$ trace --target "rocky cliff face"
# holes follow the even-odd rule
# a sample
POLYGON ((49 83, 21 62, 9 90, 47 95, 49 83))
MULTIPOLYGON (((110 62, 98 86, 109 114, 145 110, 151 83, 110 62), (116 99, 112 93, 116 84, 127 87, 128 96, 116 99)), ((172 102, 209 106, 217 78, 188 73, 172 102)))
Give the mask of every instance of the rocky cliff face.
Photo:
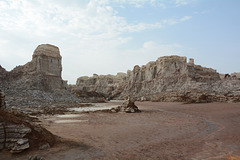
POLYGON ((208 83, 214 81, 220 80, 219 74, 214 70, 209 68, 205 68, 198 65, 194 65, 193 61, 187 63, 186 57, 172 56, 167 56, 165 57, 160 57, 157 61, 153 62, 149 62, 148 64, 141 67, 135 66, 133 70, 128 72, 127 79, 127 85, 122 94, 129 93, 139 96, 143 96, 147 94, 152 94, 164 92, 171 92, 181 90, 183 89, 182 86, 187 83, 192 81, 197 82, 208 83))
MULTIPOLYGON (((149 62, 148 64, 141 66, 135 65, 132 71, 128 71, 127 74, 119 78, 119 75, 113 76, 102 76, 84 77, 80 77, 77 82, 77 87, 81 90, 94 91, 103 93, 106 96, 113 98, 124 98, 128 94, 143 100, 170 101, 188 101, 191 99, 196 102, 199 101, 199 97, 203 94, 210 95, 208 94, 215 95, 221 94, 231 91, 240 89, 240 81, 236 80, 236 82, 231 81, 227 80, 220 81, 220 77, 216 70, 210 68, 206 68, 199 65, 195 65, 193 59, 190 59, 188 63, 186 57, 172 56, 166 56, 164 57, 160 57, 157 61, 149 62)), ((216 98, 216 95, 214 100, 214 98, 209 99, 209 101, 220 101, 221 98, 216 98)), ((234 101, 239 99, 235 97, 234 101)))
POLYGON ((118 73, 116 76, 112 75, 100 75, 94 74, 93 77, 88 77, 86 76, 78 78, 77 80, 75 89, 85 92, 95 92, 103 94, 106 97, 110 97, 118 95, 122 92, 126 84, 126 82, 127 74, 123 73, 118 73))
POLYGON ((0 88, 5 92, 6 96, 6 101, 7 105, 14 106, 25 106, 23 105, 32 106, 38 106, 50 104, 56 102, 66 102, 64 101, 75 102, 80 100, 78 99, 66 90, 67 82, 62 80, 61 74, 62 70, 61 60, 62 58, 59 51, 58 47, 52 45, 46 44, 42 44, 37 47, 34 52, 31 61, 24 65, 15 67, 12 71, 8 72, 0 66, 0 88))

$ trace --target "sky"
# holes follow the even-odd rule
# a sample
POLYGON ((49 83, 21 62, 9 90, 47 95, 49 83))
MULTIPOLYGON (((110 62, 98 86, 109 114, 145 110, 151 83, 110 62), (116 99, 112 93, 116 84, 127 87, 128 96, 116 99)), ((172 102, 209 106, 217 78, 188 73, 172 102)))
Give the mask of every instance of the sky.
POLYGON ((240 72, 240 0, 0 0, 0 65, 10 72, 15 66, 27 64, 32 59, 32 55, 37 46, 41 44, 51 44, 59 47, 63 66, 62 78, 70 84, 75 84, 78 77, 85 76, 91 76, 95 73, 99 75, 104 74, 111 74, 115 75, 119 72, 127 72, 127 70, 132 70, 135 65, 145 65, 150 61, 154 61, 163 56, 175 55, 184 56, 195 59, 195 64, 213 68, 222 73, 240 72))

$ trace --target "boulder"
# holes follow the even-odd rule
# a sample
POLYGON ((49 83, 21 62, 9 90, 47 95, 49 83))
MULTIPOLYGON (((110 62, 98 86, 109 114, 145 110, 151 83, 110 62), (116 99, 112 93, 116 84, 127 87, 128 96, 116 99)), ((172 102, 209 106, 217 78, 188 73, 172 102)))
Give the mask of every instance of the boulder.
POLYGON ((135 101, 137 101, 133 98, 132 98, 128 95, 121 105, 115 108, 113 108, 112 107, 111 112, 121 112, 132 113, 141 112, 135 104, 135 101))

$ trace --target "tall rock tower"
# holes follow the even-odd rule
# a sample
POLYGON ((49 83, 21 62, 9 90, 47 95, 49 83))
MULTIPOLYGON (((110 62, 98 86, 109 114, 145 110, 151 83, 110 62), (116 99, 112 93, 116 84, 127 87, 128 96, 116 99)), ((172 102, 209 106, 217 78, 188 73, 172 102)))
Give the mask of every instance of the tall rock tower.
MULTIPOLYGON (((9 81, 13 81, 21 83, 21 87, 30 89, 47 90, 65 89, 67 86, 67 82, 62 80, 61 74, 62 72, 62 66, 61 62, 62 58, 60 54, 59 48, 56 46, 48 44, 40 44, 35 50, 32 56, 32 61, 22 66, 18 66, 12 70, 12 71, 7 74, 9 81)), ((2 72, 4 71, 3 69, 2 72)))
POLYGON ((42 73, 46 75, 50 75, 54 76, 61 77, 62 67, 62 66, 61 62, 62 58, 60 54, 59 48, 53 45, 47 44, 44 44, 40 45, 36 48, 32 57, 32 69, 34 69, 36 73, 42 73))

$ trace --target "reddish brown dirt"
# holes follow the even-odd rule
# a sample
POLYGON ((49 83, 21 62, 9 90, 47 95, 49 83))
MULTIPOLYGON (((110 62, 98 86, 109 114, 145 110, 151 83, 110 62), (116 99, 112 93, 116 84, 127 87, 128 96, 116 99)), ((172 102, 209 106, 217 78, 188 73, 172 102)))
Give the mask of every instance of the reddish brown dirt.
MULTIPOLYGON (((101 159, 127 159, 131 160, 138 159, 166 159, 170 160, 181 159, 187 159, 200 160, 204 159, 211 160, 227 159, 240 156, 240 103, 229 104, 225 103, 191 104, 171 103, 149 102, 139 102, 135 104, 143 111, 140 113, 106 113, 102 112, 76 113, 76 117, 65 118, 64 120, 76 120, 68 123, 63 121, 57 121, 64 119, 55 116, 43 118, 42 123, 46 128, 54 134, 62 138, 63 142, 48 150, 15 157, 12 158, 21 160, 32 154, 39 154, 43 157, 50 160, 58 160, 101 159)), ((104 105, 113 105, 113 103, 103 104, 104 105)))

